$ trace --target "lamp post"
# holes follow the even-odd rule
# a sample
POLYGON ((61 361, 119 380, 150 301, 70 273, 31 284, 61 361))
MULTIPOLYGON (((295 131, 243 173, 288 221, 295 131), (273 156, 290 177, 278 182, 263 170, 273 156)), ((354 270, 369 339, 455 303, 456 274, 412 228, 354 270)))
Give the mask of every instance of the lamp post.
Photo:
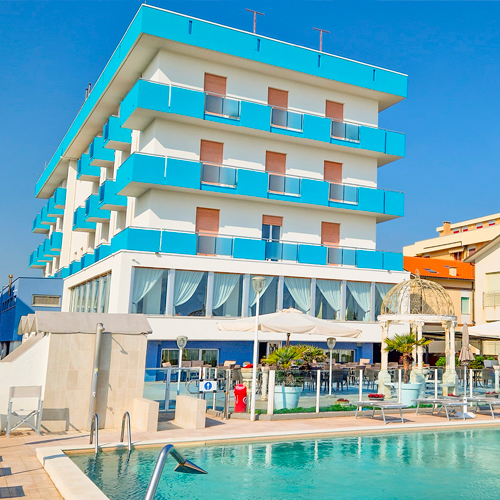
POLYGON ((330 351, 330 355, 329 374, 329 395, 331 395, 332 391, 332 366, 333 350, 336 344, 336 339, 332 337, 328 337, 330 338, 327 338, 327 345, 330 351))
POLYGON ((182 357, 183 349, 186 347, 188 339, 186 336, 180 336, 176 338, 177 344, 178 349, 179 347, 179 365, 178 363, 179 369, 177 387, 177 395, 179 395, 180 391, 181 370, 182 362, 182 357))
POLYGON ((255 421, 256 392, 257 365, 258 363, 258 339, 259 317, 260 297, 265 285, 265 278, 261 276, 256 276, 252 278, 252 286, 256 294, 256 314, 255 331, 253 351, 253 366, 252 377, 251 400, 251 411, 250 420, 255 421))

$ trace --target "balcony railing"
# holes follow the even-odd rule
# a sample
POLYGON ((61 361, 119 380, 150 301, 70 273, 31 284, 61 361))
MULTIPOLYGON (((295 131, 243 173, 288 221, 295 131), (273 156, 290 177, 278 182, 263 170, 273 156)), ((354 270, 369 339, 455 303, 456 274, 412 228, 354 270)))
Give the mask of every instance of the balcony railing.
POLYGON ((230 187, 236 187, 237 183, 237 169, 232 167, 226 167, 226 166, 209 163, 202 163, 202 174, 201 179, 202 183, 230 187))
POLYGON ((483 292, 483 307, 495 307, 500 306, 500 291, 494 291, 490 292, 483 292))
POLYGON ((303 114, 295 112, 289 111, 286 109, 276 107, 272 107, 271 114, 271 125, 275 127, 283 128, 292 130, 301 131, 303 130, 303 114))
POLYGON ((360 142, 360 127, 359 125, 341 121, 333 120, 332 118, 331 133, 331 137, 341 139, 348 141, 356 142, 360 142))
POLYGON ((202 255, 213 255, 211 256, 219 255, 232 256, 233 252, 233 238, 215 235, 201 234, 197 234, 197 254, 202 255))
POLYGON ((281 174, 269 173, 268 176, 269 176, 268 191, 270 192, 291 195, 296 196, 300 196, 301 179, 298 177, 288 176, 281 174))
POLYGON ((209 93, 205 93, 205 113, 221 116, 234 119, 239 119, 240 115, 240 100, 233 99, 217 94, 209 93))
POLYGON ((345 184, 337 183, 330 182, 329 191, 329 201, 336 201, 345 203, 358 204, 358 195, 359 187, 354 185, 345 184))

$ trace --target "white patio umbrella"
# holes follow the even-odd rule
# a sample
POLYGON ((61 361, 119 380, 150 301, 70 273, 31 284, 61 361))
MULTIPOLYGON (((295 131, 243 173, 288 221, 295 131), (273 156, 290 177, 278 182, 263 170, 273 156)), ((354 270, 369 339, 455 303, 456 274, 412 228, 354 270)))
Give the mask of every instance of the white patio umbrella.
POLYGON ((469 329, 469 335, 473 337, 482 337, 500 340, 500 320, 495 322, 488 323, 481 325, 477 325, 469 329))
POLYGON ((470 348, 469 341, 469 331, 467 323, 464 323, 462 331, 462 342, 461 349, 459 355, 459 360, 460 364, 464 366, 464 404, 463 408, 462 413, 457 413, 457 416, 468 418, 475 418, 475 415, 467 412, 467 405, 466 401, 467 393, 467 366, 469 362, 475 359, 470 348))

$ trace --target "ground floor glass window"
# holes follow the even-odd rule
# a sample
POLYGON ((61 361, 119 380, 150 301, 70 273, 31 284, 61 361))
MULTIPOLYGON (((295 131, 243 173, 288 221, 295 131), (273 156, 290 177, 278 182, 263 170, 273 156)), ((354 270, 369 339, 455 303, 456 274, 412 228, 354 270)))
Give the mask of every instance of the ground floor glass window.
MULTIPOLYGON (((263 291, 260 296, 259 305, 259 314, 267 314, 277 312, 278 282, 278 277, 272 276, 265 276, 265 283, 263 291)), ((255 316, 256 312, 256 303, 257 295, 253 288, 251 279, 255 276, 250 276, 249 299, 249 316, 255 316)))

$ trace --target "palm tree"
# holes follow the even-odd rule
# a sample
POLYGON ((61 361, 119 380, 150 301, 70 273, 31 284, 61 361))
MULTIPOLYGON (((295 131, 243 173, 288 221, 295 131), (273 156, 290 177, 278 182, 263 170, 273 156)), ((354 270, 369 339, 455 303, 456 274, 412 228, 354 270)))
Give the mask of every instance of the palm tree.
POLYGON ((283 371, 284 383, 285 386, 295 386, 295 379, 291 368, 293 363, 302 359, 305 350, 305 346, 290 345, 292 346, 285 346, 275 350, 266 358, 262 360, 264 364, 271 365, 276 365, 278 370, 283 371))
POLYGON ((418 341, 412 333, 408 334, 395 335, 394 338, 387 338, 385 341, 386 344, 385 351, 396 351, 402 354, 399 361, 402 362, 404 370, 404 383, 408 383, 410 366, 413 361, 412 353, 414 348, 420 346, 424 346, 429 344, 433 341, 423 338, 418 341))

